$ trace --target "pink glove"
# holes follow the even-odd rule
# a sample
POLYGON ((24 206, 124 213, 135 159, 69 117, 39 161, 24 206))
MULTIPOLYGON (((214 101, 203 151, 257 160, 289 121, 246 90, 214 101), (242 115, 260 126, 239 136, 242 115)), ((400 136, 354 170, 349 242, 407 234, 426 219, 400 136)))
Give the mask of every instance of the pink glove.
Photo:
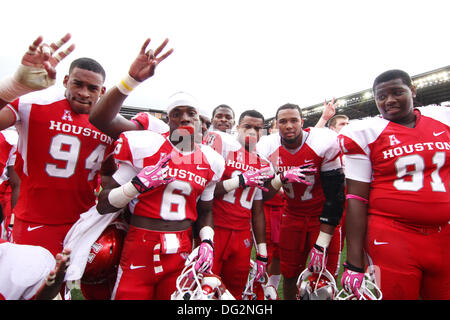
POLYGON ((209 273, 212 267, 213 263, 214 250, 213 247, 212 242, 209 240, 203 240, 199 247, 198 253, 197 260, 194 267, 197 273, 209 273))
POLYGON ((266 268, 268 260, 268 258, 264 256, 258 255, 257 254, 256 261, 256 272, 255 279, 258 281, 264 281, 264 277, 266 272, 266 268))
POLYGON ((272 172, 271 174, 271 169, 270 167, 266 167, 255 171, 249 170, 239 175, 240 182, 240 186, 244 188, 247 187, 256 187, 266 192, 268 191, 268 189, 264 187, 264 183, 268 180, 271 180, 274 176, 272 172))
POLYGON ((170 154, 162 158, 161 158, 157 164, 153 166, 148 166, 142 169, 137 176, 132 179, 132 183, 139 193, 142 193, 153 189, 162 185, 168 184, 174 180, 174 178, 167 178, 167 172, 169 168, 167 165, 171 158, 170 154))
POLYGON ((341 282, 342 287, 349 293, 353 293, 359 300, 360 296, 359 290, 361 286, 364 279, 364 270, 356 267, 352 265, 345 261, 344 266, 345 269, 342 275, 341 282))
POLYGON ((327 259, 327 255, 326 248, 324 248, 316 244, 315 244, 310 253, 309 259, 308 270, 315 273, 319 273, 320 272, 325 268, 327 259))
POLYGON ((281 182, 284 184, 287 183, 303 183, 307 185, 311 185, 311 183, 305 180, 306 176, 305 177, 305 173, 313 173, 317 171, 317 169, 313 167, 311 166, 313 165, 303 165, 301 166, 295 167, 288 170, 280 173, 281 182))

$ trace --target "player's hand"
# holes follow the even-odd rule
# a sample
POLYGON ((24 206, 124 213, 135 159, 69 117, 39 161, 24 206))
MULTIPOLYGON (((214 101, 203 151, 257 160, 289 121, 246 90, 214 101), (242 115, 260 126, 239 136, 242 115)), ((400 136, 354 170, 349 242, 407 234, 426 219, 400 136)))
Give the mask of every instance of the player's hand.
POLYGON ((354 266, 352 266, 347 262, 345 263, 344 264, 344 271, 342 275, 341 282, 342 287, 349 293, 355 295, 357 299, 359 299, 361 295, 359 291, 361 287, 362 283, 364 279, 364 274, 363 270, 356 270, 354 266))
POLYGON ((263 256, 258 254, 256 257, 256 272, 255 279, 258 281, 264 281, 264 276, 265 276, 268 259, 266 256, 263 256))
POLYGON ((315 273, 319 273, 320 272, 325 268, 327 259, 327 249, 322 247, 315 244, 311 251, 310 252, 309 259, 308 270, 315 273))
POLYGON ((35 297, 36 300, 50 300, 54 298, 58 294, 62 284, 63 284, 67 268, 69 267, 70 261, 70 256, 71 250, 66 248, 65 248, 62 253, 58 253, 55 258, 56 260, 55 268, 50 271, 41 287, 36 294, 35 297))
POLYGON ((131 181, 132 183, 139 193, 142 193, 153 189, 162 185, 168 184, 175 179, 167 176, 168 168, 169 170, 168 163, 172 156, 169 154, 159 160, 157 164, 153 166, 148 166, 142 169, 137 176, 134 177, 131 181))
POLYGON ((210 272, 213 265, 214 250, 212 245, 211 245, 210 241, 205 241, 205 240, 199 245, 197 260, 194 267, 197 273, 208 273, 210 272))
POLYGON ((135 60, 132 64, 129 70, 129 75, 137 81, 141 82, 153 76, 156 68, 158 64, 167 58, 173 51, 173 49, 170 49, 164 53, 162 53, 169 40, 165 39, 161 45, 154 51, 151 49, 147 50, 147 46, 148 46, 151 40, 148 38, 144 43, 141 48, 140 52, 135 60))
POLYGON ((338 104, 339 103, 335 102, 335 99, 334 96, 331 102, 324 101, 324 109, 321 117, 326 121, 327 121, 334 116, 336 112, 336 108, 338 104))
POLYGON ((284 184, 289 183, 303 183, 309 186, 311 183, 306 180, 306 174, 314 173, 318 170, 311 165, 303 165, 301 166, 295 167, 285 171, 281 172, 280 175, 281 182, 284 184))
POLYGON ((23 85, 31 89, 38 90, 44 89, 49 87, 55 83, 56 75, 56 69, 55 69, 59 62, 69 55, 75 48, 74 44, 70 45, 67 49, 57 52, 60 48, 70 40, 71 36, 68 32, 63 38, 56 42, 54 42, 49 45, 43 42, 43 37, 40 36, 30 45, 28 50, 23 57, 20 65, 14 76, 14 79, 23 85))
POLYGON ((264 187, 264 183, 269 180, 270 180, 275 176, 272 172, 270 167, 265 167, 267 168, 263 168, 256 171, 250 170, 245 172, 240 175, 240 185, 243 187, 256 187, 266 192, 268 191, 268 189, 264 187))

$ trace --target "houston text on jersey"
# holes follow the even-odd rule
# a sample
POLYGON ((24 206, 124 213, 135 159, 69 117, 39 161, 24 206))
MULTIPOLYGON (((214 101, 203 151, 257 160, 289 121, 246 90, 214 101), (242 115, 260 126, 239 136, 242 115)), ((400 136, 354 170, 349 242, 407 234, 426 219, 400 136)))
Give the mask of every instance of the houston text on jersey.
POLYGON ((49 129, 66 133, 71 133, 75 135, 81 135, 88 137, 92 136, 94 140, 98 140, 109 145, 113 145, 113 139, 105 134, 94 130, 90 128, 87 128, 67 123, 64 123, 57 121, 50 120, 50 124, 49 129))
POLYGON ((383 152, 384 159, 398 157, 396 156, 401 156, 405 154, 410 154, 416 152, 428 151, 439 150, 450 150, 450 142, 441 142, 426 142, 406 145, 404 146, 392 148, 384 151, 383 152))

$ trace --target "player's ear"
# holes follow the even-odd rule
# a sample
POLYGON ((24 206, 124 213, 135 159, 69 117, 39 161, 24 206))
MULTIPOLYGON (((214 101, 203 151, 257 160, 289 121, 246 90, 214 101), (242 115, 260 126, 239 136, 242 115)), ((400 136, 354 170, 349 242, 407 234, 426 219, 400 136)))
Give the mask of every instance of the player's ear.
POLYGON ((100 97, 104 95, 106 91, 106 87, 104 86, 103 85, 100 91, 100 97))
POLYGON ((410 88, 412 95, 413 98, 417 97, 416 96, 416 87, 413 85, 411 85, 410 88))
POLYGON ((63 80, 63 84, 66 89, 68 84, 69 79, 69 75, 65 75, 63 80))

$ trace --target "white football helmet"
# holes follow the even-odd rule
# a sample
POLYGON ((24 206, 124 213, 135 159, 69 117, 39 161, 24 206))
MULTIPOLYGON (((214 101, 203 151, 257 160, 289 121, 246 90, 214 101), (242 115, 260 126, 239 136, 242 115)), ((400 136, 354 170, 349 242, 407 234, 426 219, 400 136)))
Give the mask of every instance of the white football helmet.
POLYGON ((380 289, 375 282, 370 279, 370 275, 366 273, 362 283, 359 291, 360 293, 360 298, 358 299, 353 293, 349 293, 343 288, 337 295, 335 300, 382 300, 382 293, 380 289))
POLYGON ((298 278, 297 283, 298 293, 297 300, 334 300, 338 291, 335 279, 328 270, 324 269, 321 273, 314 273, 305 268, 298 278))
POLYGON ((176 291, 171 296, 171 300, 236 300, 233 296, 226 288, 222 282, 220 277, 211 273, 205 274, 195 272, 195 260, 187 264, 176 281, 176 291))

